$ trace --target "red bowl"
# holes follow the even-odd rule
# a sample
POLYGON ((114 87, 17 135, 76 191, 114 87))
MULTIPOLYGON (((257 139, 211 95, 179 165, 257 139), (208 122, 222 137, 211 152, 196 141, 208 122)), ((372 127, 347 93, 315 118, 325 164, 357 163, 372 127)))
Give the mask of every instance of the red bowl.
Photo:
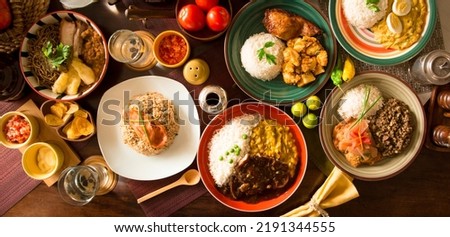
POLYGON ((247 212, 255 212, 264 211, 275 207, 286 201, 299 187, 303 179, 307 166, 308 155, 306 143, 302 132, 297 124, 288 114, 274 106, 262 103, 253 102, 255 103, 242 103, 229 108, 217 115, 207 126, 202 135, 197 155, 197 162, 202 181, 211 195, 224 205, 236 210, 247 212), (254 114, 257 113, 261 115, 266 119, 276 120, 280 124, 288 126, 295 139, 299 156, 298 169, 294 180, 290 187, 282 194, 274 198, 261 201, 257 203, 248 203, 243 201, 231 199, 222 193, 216 186, 209 169, 208 148, 208 144, 216 131, 221 128, 229 121, 236 117, 246 114, 254 114))

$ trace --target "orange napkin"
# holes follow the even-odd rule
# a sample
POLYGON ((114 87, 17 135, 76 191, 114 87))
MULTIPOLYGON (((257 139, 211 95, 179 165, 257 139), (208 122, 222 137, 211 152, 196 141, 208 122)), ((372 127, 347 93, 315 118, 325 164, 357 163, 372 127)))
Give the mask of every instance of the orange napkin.
POLYGON ((327 208, 334 207, 340 205, 360 196, 355 186, 353 185, 351 177, 344 173, 339 169, 334 167, 332 171, 322 186, 318 189, 309 202, 281 216, 284 217, 293 217, 308 216, 312 217, 317 216, 328 216, 328 213, 324 210, 327 208))

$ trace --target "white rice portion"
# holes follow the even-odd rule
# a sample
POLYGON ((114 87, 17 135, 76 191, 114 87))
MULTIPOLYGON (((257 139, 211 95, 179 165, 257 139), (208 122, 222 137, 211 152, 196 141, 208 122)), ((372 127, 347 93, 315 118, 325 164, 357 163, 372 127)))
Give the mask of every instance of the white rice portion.
POLYGON ((375 25, 379 21, 386 15, 386 10, 388 7, 388 0, 380 0, 378 4, 377 4, 380 11, 376 12, 369 9, 366 4, 366 0, 343 0, 342 5, 344 12, 345 17, 350 24, 356 27, 363 28, 369 28, 375 25))
POLYGON ((246 114, 241 116, 234 118, 228 123, 226 124, 214 134, 208 146, 209 152, 209 169, 217 186, 220 187, 225 184, 231 175, 236 164, 247 154, 248 154, 251 131, 261 120, 261 116, 257 114, 246 114), (240 149, 239 156, 229 151, 237 145, 240 149))
MULTIPOLYGON (((367 103, 367 108, 371 106, 377 99, 378 97, 382 95, 379 89, 375 86, 371 85, 362 84, 348 91, 347 91, 341 99, 341 105, 338 109, 339 115, 344 119, 354 118, 358 118, 361 114, 363 112, 364 108, 363 102, 365 97, 366 91, 370 89, 370 91, 367 103)), ((377 102, 365 115, 365 117, 372 116, 370 115, 375 115, 378 110, 383 106, 383 96, 377 102)))
POLYGON ((261 33, 255 34, 249 37, 244 43, 241 49, 241 61, 244 68, 251 76, 264 81, 268 81, 273 79, 279 75, 281 71, 283 60, 283 52, 285 45, 281 40, 271 34, 262 32, 261 33), (266 42, 273 42, 274 44, 272 47, 264 48, 264 51, 268 54, 270 54, 276 57, 276 64, 270 64, 264 56, 260 61, 258 55, 258 50, 264 47, 266 42))

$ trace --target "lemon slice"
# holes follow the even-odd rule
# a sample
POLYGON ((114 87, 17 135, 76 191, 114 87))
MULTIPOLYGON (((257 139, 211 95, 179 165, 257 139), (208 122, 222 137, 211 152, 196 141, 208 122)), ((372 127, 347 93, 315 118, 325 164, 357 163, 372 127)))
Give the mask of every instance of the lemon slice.
POLYGON ((398 34, 402 32, 403 28, 402 23, 399 17, 396 15, 392 13, 390 13, 387 17, 386 22, 389 30, 393 33, 394 33, 398 34))
POLYGON ((392 11, 398 16, 404 16, 408 14, 411 10, 412 4, 411 5, 411 0, 395 0, 392 6, 392 11))

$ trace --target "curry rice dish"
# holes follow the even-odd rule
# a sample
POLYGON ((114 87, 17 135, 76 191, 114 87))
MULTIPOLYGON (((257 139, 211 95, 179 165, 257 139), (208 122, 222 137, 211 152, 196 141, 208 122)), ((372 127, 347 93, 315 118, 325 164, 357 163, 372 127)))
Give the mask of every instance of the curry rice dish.
POLYGON ((279 124, 274 120, 265 119, 257 114, 245 114, 231 120, 215 133, 208 145, 209 153, 209 168, 218 189, 225 195, 236 200, 241 200, 250 203, 256 203, 262 200, 276 197, 290 187, 297 171, 298 157, 297 147, 295 144, 295 139, 290 131, 289 127, 279 124))

